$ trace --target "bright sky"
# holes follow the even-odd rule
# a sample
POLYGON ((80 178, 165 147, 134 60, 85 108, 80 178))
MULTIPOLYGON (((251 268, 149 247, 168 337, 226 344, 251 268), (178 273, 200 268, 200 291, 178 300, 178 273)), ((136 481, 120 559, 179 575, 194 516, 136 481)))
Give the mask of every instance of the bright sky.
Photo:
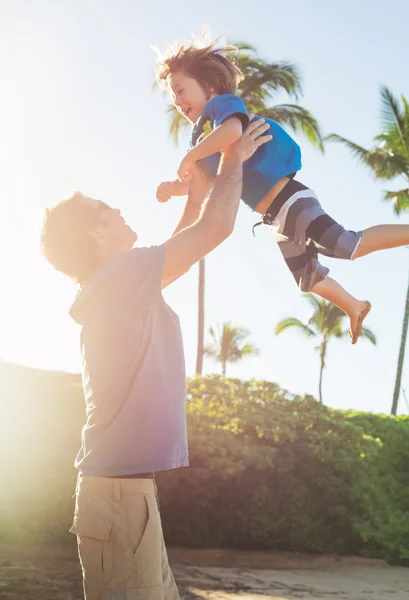
MULTIPOLYGON (((304 80, 304 105, 318 118, 325 133, 335 132, 368 147, 379 129, 379 86, 386 83, 396 95, 403 93, 409 98, 407 71, 407 32, 409 5, 397 0, 345 0, 341 3, 322 0, 282 2, 272 1, 208 0, 204 3, 88 0, 26 2, 21 0, 0 0, 0 79, 0 153, 1 195, 0 250, 3 287, 0 303, 0 358, 42 368, 79 371, 79 330, 67 313, 77 287, 52 269, 39 255, 38 240, 43 209, 68 196, 75 188, 118 207, 138 233, 141 246, 163 242, 171 232, 180 214, 182 200, 175 198, 165 206, 155 201, 157 183, 172 177, 186 146, 187 138, 176 148, 169 137, 165 98, 152 90, 154 58, 150 45, 162 47, 210 25, 214 34, 227 33, 231 39, 256 44, 260 56, 268 60, 293 60, 299 64, 304 80)), ((228 367, 228 376, 271 379, 292 392, 317 394, 319 359, 313 343, 293 331, 274 336, 277 321, 291 315, 306 321, 312 309, 298 291, 267 228, 258 228, 256 239, 250 232, 256 216, 242 206, 234 235, 208 257, 206 277, 206 328, 226 320, 248 328, 262 355, 228 367)), ((324 378, 324 402, 333 407, 390 412, 409 270, 409 251, 400 248, 350 263, 325 259, 333 275, 357 296, 372 301, 373 309, 367 324, 379 338, 376 349, 363 340, 354 348, 346 341, 331 341, 324 378)), ((397 222, 389 205, 381 201, 382 189, 394 189, 392 183, 376 183, 342 146, 328 146, 324 158, 300 136, 304 167, 298 178, 316 191, 325 209, 348 228, 357 229, 384 222, 397 222)), ((166 299, 181 317, 189 376, 194 373, 196 351, 197 267, 165 292, 166 299)), ((403 387, 409 391, 409 371, 404 368, 403 387)), ((205 373, 219 369, 206 359, 205 373)), ((401 395, 400 412, 409 412, 401 395)), ((409 222, 406 214, 398 222, 409 222)))

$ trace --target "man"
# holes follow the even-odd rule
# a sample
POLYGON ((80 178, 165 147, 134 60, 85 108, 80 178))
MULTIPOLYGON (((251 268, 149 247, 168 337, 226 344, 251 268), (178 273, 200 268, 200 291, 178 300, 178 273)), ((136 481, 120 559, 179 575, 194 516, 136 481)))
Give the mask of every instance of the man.
POLYGON ((202 168, 196 167, 189 196, 181 219, 172 237, 161 246, 132 249, 137 237, 117 210, 79 193, 46 212, 42 233, 42 250, 49 262, 82 285, 69 313, 81 325, 82 373, 86 404, 87 422, 82 431, 82 445, 74 464, 79 471, 74 520, 70 531, 76 535, 83 576, 85 600, 179 599, 179 595, 168 561, 155 494, 154 472, 188 466, 185 405, 185 377, 183 347, 178 317, 163 300, 161 289, 177 278, 231 234, 241 195, 243 162, 272 136, 264 135, 269 127, 262 120, 251 123, 241 139, 224 154, 220 170, 209 197, 205 202, 211 183, 202 168))

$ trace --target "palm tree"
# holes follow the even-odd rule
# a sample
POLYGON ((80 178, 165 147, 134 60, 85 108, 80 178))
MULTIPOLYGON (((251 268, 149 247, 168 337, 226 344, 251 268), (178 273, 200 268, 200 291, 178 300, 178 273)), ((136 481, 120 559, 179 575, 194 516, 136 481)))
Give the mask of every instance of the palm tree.
POLYGON ((204 312, 205 290, 205 260, 203 257, 199 262, 199 278, 198 301, 198 336, 197 351, 196 370, 196 374, 200 375, 202 374, 204 353, 204 312))
POLYGON ((246 356, 252 356, 259 355, 259 349, 250 343, 243 343, 245 339, 249 337, 250 333, 247 329, 239 327, 233 327, 229 321, 217 327, 217 332, 210 326, 209 332, 213 342, 205 348, 205 354, 211 357, 222 365, 222 373, 224 378, 226 375, 226 367, 228 362, 231 363, 237 362, 246 356))
POLYGON ((409 318, 409 282, 408 284, 402 329, 401 339, 398 360, 397 371, 396 375, 392 406, 391 410, 391 414, 396 415, 397 413, 398 402, 400 393, 402 375, 404 360, 409 318))
MULTIPOLYGON (((319 398, 320 402, 323 403, 322 394, 322 387, 323 371, 326 365, 326 360, 328 344, 331 338, 349 338, 348 331, 342 328, 343 320, 347 316, 338 307, 322 299, 318 300, 313 294, 306 294, 306 297, 310 302, 314 308, 314 312, 306 324, 302 323, 299 319, 291 317, 281 320, 276 326, 275 332, 277 335, 286 330, 295 327, 308 337, 318 338, 319 344, 315 349, 319 351, 320 355, 319 398)), ((368 339, 372 344, 376 345, 376 340, 375 336, 369 329, 363 328, 361 336, 368 339)))
MULTIPOLYGON (((338 135, 332 134, 327 139, 342 143, 347 146, 357 160, 369 168, 377 179, 391 180, 398 177, 404 180, 404 189, 389 191, 384 191, 384 200, 391 202, 396 215, 409 211, 409 104, 405 97, 401 94, 401 103, 386 86, 381 86, 381 133, 374 138, 374 146, 368 150, 338 135)), ((400 390, 407 335, 409 314, 409 288, 408 286, 405 308, 395 384, 391 413, 396 415, 400 390)))
MULTIPOLYGON (((292 98, 297 101, 302 95, 302 84, 300 75, 297 68, 294 64, 284 61, 273 63, 262 60, 256 56, 256 48, 249 44, 242 42, 234 44, 238 49, 236 60, 239 67, 243 73, 244 79, 237 94, 242 97, 247 107, 251 112, 271 118, 281 124, 287 126, 295 132, 302 132, 314 146, 323 151, 323 142, 318 122, 309 111, 297 104, 286 104, 274 105, 273 101, 275 92, 283 90, 292 98)), ((199 311, 198 320, 199 324, 196 372, 200 374, 203 360, 204 304, 204 259, 201 260, 199 268, 199 311)), ((181 131, 190 124, 184 117, 173 105, 168 105, 167 110, 171 118, 170 133, 174 141, 178 143, 181 131)))

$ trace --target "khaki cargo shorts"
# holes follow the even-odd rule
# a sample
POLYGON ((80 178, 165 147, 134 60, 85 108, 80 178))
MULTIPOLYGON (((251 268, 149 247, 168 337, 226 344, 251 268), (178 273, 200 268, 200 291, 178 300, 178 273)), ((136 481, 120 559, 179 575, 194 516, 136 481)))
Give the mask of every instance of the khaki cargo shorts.
POLYGON ((80 474, 77 482, 75 512, 73 523, 70 532, 77 535, 77 543, 83 577, 84 599, 91 600, 179 600, 179 594, 168 561, 156 496, 156 487, 153 479, 124 479, 84 476, 80 474))

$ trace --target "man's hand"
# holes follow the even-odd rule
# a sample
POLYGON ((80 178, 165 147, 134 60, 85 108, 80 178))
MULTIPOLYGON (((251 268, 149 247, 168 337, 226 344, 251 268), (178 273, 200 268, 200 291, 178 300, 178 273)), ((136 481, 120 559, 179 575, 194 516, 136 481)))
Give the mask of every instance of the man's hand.
POLYGON ((263 118, 255 119, 253 114, 250 115, 251 121, 246 130, 242 135, 239 140, 229 147, 223 154, 227 157, 233 155, 237 157, 242 162, 244 162, 250 158, 259 147, 272 139, 272 135, 263 135, 269 130, 270 126, 263 118))
POLYGON ((156 197, 159 202, 166 202, 173 196, 184 196, 189 193, 190 183, 183 183, 177 180, 170 182, 164 182, 159 185, 156 192, 156 197))
POLYGON ((177 170, 177 176, 179 181, 183 183, 187 183, 191 181, 192 177, 192 169, 196 161, 192 160, 192 158, 189 152, 188 152, 182 160, 177 170))

